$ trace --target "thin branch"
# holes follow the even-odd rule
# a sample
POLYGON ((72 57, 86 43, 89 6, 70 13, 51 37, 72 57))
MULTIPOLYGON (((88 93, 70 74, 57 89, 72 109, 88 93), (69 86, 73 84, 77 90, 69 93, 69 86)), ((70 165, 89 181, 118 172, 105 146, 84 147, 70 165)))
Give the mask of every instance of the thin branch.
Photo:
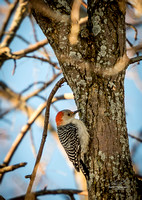
POLYGON ((4 117, 4 116, 18 108, 20 105, 21 104, 18 105, 13 107, 2 112, 0 112, 0 119, 3 119, 4 117))
POLYGON ((142 182, 142 175, 138 174, 135 174, 137 178, 141 180, 142 182))
POLYGON ((126 23, 126 25, 133 29, 135 32, 135 34, 134 39, 137 40, 138 31, 137 30, 132 24, 126 23))
POLYGON ((42 86, 42 87, 36 90, 25 97, 23 99, 25 102, 29 100, 30 98, 35 96, 42 91, 48 87, 60 74, 61 76, 61 72, 53 76, 53 78, 42 86))
POLYGON ((36 42, 38 42, 37 34, 36 31, 34 22, 32 16, 30 14, 29 18, 32 26, 33 31, 33 35, 36 42))
POLYGON ((25 200, 28 200, 29 199, 29 195, 31 192, 32 188, 36 175, 39 164, 41 158, 44 145, 46 140, 47 134, 48 125, 49 119, 50 105, 52 101, 53 97, 58 89, 65 81, 64 77, 63 79, 62 77, 56 84, 53 89, 49 96, 46 106, 45 117, 44 125, 43 134, 40 146, 37 157, 33 171, 31 177, 29 185, 27 191, 26 195, 25 200))
POLYGON ((19 5, 17 9, 13 20, 8 32, 12 34, 11 35, 7 35, 4 39, 2 43, 1 42, 1 47, 8 47, 12 41, 20 25, 24 18, 27 11, 28 0, 20 0, 19 3, 19 5))
POLYGON ((135 139, 140 142, 142 143, 142 139, 130 134, 127 135, 131 137, 131 138, 135 139))
POLYGON ((138 57, 131 58, 129 64, 134 64, 132 63, 138 62, 142 60, 142 56, 136 56, 138 57))
POLYGON ((24 162, 22 163, 17 164, 9 166, 8 166, 1 168, 0 169, 0 174, 4 174, 4 173, 12 171, 17 169, 21 167, 23 167, 28 163, 24 162))
POLYGON ((21 91, 20 94, 21 95, 26 92, 34 86, 38 84, 45 84, 45 82, 43 81, 37 81, 39 82, 35 82, 31 84, 26 88, 21 91))
MULTIPOLYGON (((133 49, 134 47, 132 43, 126 38, 126 40, 133 51, 133 49)), ((135 52, 134 55, 136 53, 137 56, 139 56, 139 52, 135 52)), ((129 49, 128 48, 128 50, 129 50, 129 49)))
POLYGON ((15 71, 17 66, 16 61, 17 60, 13 59, 14 63, 13 72, 12 70, 12 75, 14 75, 15 71))
POLYGON ((6 47, 4 47, 0 48, 0 66, 2 66, 3 62, 10 59, 15 59, 13 60, 19 59, 23 57, 26 57, 39 59, 43 61, 47 62, 57 68, 57 64, 51 62, 46 59, 33 56, 30 56, 32 57, 25 55, 28 54, 37 50, 42 47, 48 43, 47 39, 44 40, 39 42, 35 44, 29 45, 29 47, 25 49, 23 49, 19 51, 12 53, 11 52, 10 48, 6 47))
MULTIPOLYGON (((87 192, 85 191, 80 190, 66 189, 57 189, 55 190, 41 190, 36 192, 32 192, 33 196, 35 197, 47 195, 66 195, 71 196, 75 194, 82 195, 86 196, 87 194, 87 192)), ((8 199, 10 200, 24 200, 25 196, 26 195, 22 195, 22 196, 15 197, 13 198, 8 199)))
POLYGON ((47 60, 48 59, 38 57, 36 56, 29 56, 25 55, 28 54, 37 50, 42 47, 48 43, 48 42, 45 38, 45 40, 39 42, 35 44, 29 45, 29 47, 25 49, 23 49, 19 51, 12 53, 11 54, 11 50, 7 47, 0 48, 0 63, 1 61, 0 65, 2 65, 5 60, 13 59, 16 60, 21 58, 24 57, 39 59, 42 61, 48 62, 50 64, 57 68, 57 64, 47 60))
MULTIPOLYGON (((49 56, 47 52, 45 47, 44 46, 42 47, 44 51, 43 53, 39 48, 38 51, 47 58, 46 59, 45 61, 44 59, 43 61, 47 62, 48 59, 49 60, 49 56)), ((31 43, 26 39, 22 36, 17 34, 15 34, 15 37, 19 38, 21 40, 25 43, 29 45, 31 45, 31 43)), ((38 59, 42 60, 42 59, 42 58, 36 56, 36 59, 38 59)), ((10 33, 6 32, 4 34, 10 35, 10 33)), ((12 56, 13 55, 9 56, 12 57, 12 56)), ((11 58, 6 58, 9 59, 11 58)), ((50 62, 51 62, 52 61, 50 61, 50 62)), ((48 61, 48 62, 49 62, 49 61, 48 61)))
POLYGON ((80 25, 85 24, 88 20, 88 16, 85 17, 81 18, 80 17, 79 24, 80 25))
POLYGON ((37 50, 47 44, 48 44, 48 40, 46 39, 43 40, 31 45, 27 48, 13 53, 13 55, 18 57, 22 57, 22 56, 37 50))
MULTIPOLYGON (((25 43, 29 45, 30 45, 30 42, 22 36, 18 34, 15 34, 15 37, 19 38, 21 40, 25 43)), ((7 35, 11 35, 13 33, 6 32, 3 34, 7 35)))
POLYGON ((15 0, 15 2, 11 4, 9 4, 9 9, 6 17, 2 25, 0 33, 0 42, 2 38, 6 29, 9 22, 13 13, 15 10, 19 0, 15 0))
POLYGON ((74 99, 74 95, 71 93, 65 93, 64 95, 56 96, 53 98, 52 103, 57 102, 55 101, 66 99, 66 100, 69 99, 74 99))
POLYGON ((142 43, 139 44, 135 46, 132 47, 134 48, 128 48, 127 51, 131 51, 135 53, 134 54, 140 51, 142 51, 142 43))
POLYGON ((126 38, 126 39, 127 42, 132 49, 133 45, 127 38, 126 38))
MULTIPOLYGON (((40 60, 44 62, 46 62, 53 66, 55 68, 59 70, 60 70, 60 67, 57 66, 57 63, 52 62, 48 59, 40 57, 34 55, 30 56, 24 55, 26 56, 22 56, 24 57, 36 59, 40 60)), ((46 56, 45 53, 44 55, 46 56)))

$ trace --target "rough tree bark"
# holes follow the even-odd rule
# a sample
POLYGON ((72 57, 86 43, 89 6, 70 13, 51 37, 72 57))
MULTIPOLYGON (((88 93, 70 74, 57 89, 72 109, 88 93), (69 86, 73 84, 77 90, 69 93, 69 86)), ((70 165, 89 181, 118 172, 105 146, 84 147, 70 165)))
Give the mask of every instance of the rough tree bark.
POLYGON ((31 10, 37 22, 48 39, 57 57, 65 77, 74 94, 77 107, 81 109, 81 118, 85 123, 88 129, 90 136, 90 141, 88 155, 86 155, 86 165, 88 165, 90 173, 90 179, 87 184, 88 188, 89 200, 101 199, 139 199, 137 188, 137 181, 133 172, 129 149, 125 115, 124 96, 124 82, 125 70, 113 76, 104 76, 103 71, 115 65, 118 59, 124 55, 125 51, 125 1, 117 0, 88 0, 88 22, 82 26, 78 38, 78 43, 72 46, 69 42, 70 26, 71 28, 70 18, 71 10, 73 1, 69 0, 48 0, 44 1, 40 0, 30 0, 31 10))

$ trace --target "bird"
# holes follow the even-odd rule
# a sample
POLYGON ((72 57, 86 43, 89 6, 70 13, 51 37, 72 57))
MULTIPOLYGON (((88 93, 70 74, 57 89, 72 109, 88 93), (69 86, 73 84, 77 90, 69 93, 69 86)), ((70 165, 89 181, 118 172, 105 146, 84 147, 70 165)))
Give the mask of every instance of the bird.
POLYGON ((67 109, 66 109, 58 112, 55 119, 57 127, 57 131, 59 138, 60 142, 65 150, 65 151, 67 154, 69 159, 73 164, 75 168, 79 173, 80 169, 88 180, 89 178, 89 171, 85 164, 84 163, 84 154, 87 153, 88 149, 89 139, 89 134, 85 125, 81 120, 75 118, 75 114, 81 110, 72 111, 67 109))

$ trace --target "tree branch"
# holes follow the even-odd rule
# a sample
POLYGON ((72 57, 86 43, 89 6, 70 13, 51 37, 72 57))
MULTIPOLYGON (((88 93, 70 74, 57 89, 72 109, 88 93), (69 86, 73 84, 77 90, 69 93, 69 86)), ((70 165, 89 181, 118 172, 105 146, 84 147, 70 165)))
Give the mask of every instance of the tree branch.
POLYGON ((49 86, 60 74, 61 76, 61 72, 59 73, 54 75, 51 80, 46 83, 40 88, 31 93, 25 97, 23 97, 24 102, 25 101, 28 101, 30 98, 35 96, 49 86))
POLYGON ((20 0, 19 3, 19 5, 16 12, 13 20, 8 32, 12 34, 6 36, 1 44, 1 47, 5 47, 9 46, 13 39, 20 25, 24 18, 27 11, 27 9, 28 1, 26 0, 20 0))
POLYGON ((0 50, 0 60, 3 61, 10 59, 19 59, 23 57, 27 54, 35 51, 42 47, 48 43, 48 41, 46 38, 45 40, 38 42, 35 44, 29 45, 29 47, 25 49, 23 49, 19 51, 12 53, 11 54, 11 50, 7 47, 2 47, 0 50))
POLYGON ((140 142, 142 143, 142 139, 130 134, 127 135, 131 137, 131 138, 135 139, 140 142))
POLYGON ((47 44, 48 44, 48 40, 46 39, 44 40, 43 40, 31 45, 27 48, 13 53, 14 56, 20 58, 27 54, 37 50, 47 44))
POLYGON ((16 165, 6 166, 5 168, 5 166, 1 168, 0 169, 0 174, 4 174, 4 173, 12 171, 18 168, 23 167, 28 163, 24 162, 23 163, 15 164, 16 165))
POLYGON ((32 188, 36 175, 39 163, 41 158, 44 145, 46 140, 47 134, 48 125, 49 119, 50 105, 52 101, 54 95, 58 89, 65 81, 64 77, 63 79, 62 77, 56 84, 53 89, 49 96, 46 106, 45 116, 45 120, 44 125, 43 134, 40 146, 37 157, 33 171, 31 177, 29 185, 27 191, 26 195, 25 200, 27 199, 28 200, 29 195, 31 192, 32 188))
MULTIPOLYGON (((41 190, 36 192, 32 192, 33 196, 36 197, 46 195, 52 195, 50 194, 56 195, 60 195, 58 194, 64 195, 62 194, 66 195, 71 196, 75 194, 77 194, 87 196, 87 191, 76 190, 70 189, 59 189, 55 190, 41 190)), ((15 197, 13 198, 8 199, 10 200, 24 200, 25 196, 26 195, 22 195, 22 196, 15 197)))
POLYGON ((0 42, 2 38, 6 29, 9 22, 13 13, 15 10, 18 3, 18 0, 15 0, 15 2, 10 4, 9 5, 9 9, 6 17, 5 20, 2 25, 0 33, 0 42))
POLYGON ((74 0, 71 13, 71 28, 69 38, 70 44, 73 45, 77 44, 78 40, 78 36, 80 29, 79 21, 80 13, 81 0, 74 0))
POLYGON ((136 56, 138 57, 131 58, 129 64, 134 64, 132 63, 138 62, 142 60, 142 56, 136 56))

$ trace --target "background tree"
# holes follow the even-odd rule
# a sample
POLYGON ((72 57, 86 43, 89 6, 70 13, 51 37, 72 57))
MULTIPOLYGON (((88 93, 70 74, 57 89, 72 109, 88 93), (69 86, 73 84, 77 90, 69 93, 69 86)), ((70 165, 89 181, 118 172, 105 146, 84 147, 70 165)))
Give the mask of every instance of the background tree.
MULTIPOLYGON (((48 123, 49 108, 51 101, 57 100, 51 98, 63 81, 67 81, 73 92, 77 107, 81 109, 80 117, 86 125, 90 136, 89 151, 85 158, 85 162, 89 169, 91 179, 87 181, 88 195, 89 199, 140 199, 139 189, 140 184, 133 170, 130 155, 128 141, 128 137, 126 125, 124 99, 124 81, 126 68, 131 64, 140 61, 142 57, 138 55, 134 57, 137 52, 141 50, 141 44, 133 46, 131 42, 127 41, 131 47, 129 50, 133 57, 131 59, 127 57, 125 44, 126 42, 125 29, 126 25, 125 22, 126 2, 117 0, 108 1, 102 0, 93 1, 89 0, 86 6, 88 17, 84 16, 80 19, 80 14, 81 1, 60 1, 34 1, 30 0, 29 5, 28 2, 24 1, 15 1, 10 8, 6 19, 2 27, 1 37, 2 41, 0 50, 1 56, 1 65, 3 65, 4 61, 9 59, 13 59, 15 63, 14 72, 16 68, 16 60, 25 57, 39 59, 50 64, 55 68, 59 69, 56 63, 52 62, 45 49, 41 52, 45 58, 33 55, 29 57, 27 54, 37 50, 49 42, 55 53, 65 78, 58 82, 48 99, 43 135, 42 140, 46 138, 46 130, 48 123), (20 51, 12 53, 9 47, 26 13, 28 7, 48 40, 45 40, 20 51), (11 14, 16 9, 15 17, 6 36, 3 38, 7 26, 10 18, 11 14), (19 5, 16 10, 17 3, 19 5)), ((50 82, 44 83, 43 87, 25 97, 22 96, 23 92, 17 94, 8 87, 5 83, 1 82, 2 91, 1 96, 10 100, 14 107, 28 112, 30 117, 26 126, 24 126, 4 160, 4 168, 8 165, 16 149, 24 136, 40 113, 46 106, 46 102, 39 108, 34 113, 32 108, 27 109, 27 101, 35 95, 40 97, 39 93, 43 90, 54 80, 60 75, 60 72, 55 74, 50 82)), ((35 165, 27 192, 26 196, 28 200, 33 184, 36 173, 37 165, 35 165)), ((132 1, 127 3, 127 6, 132 6, 136 8, 137 2, 132 1)), ((72 199, 74 191, 67 191, 72 199)), ((56 99, 62 99, 67 97, 62 95, 56 99)), ((42 151, 36 162, 38 165, 42 151)), ((8 111, 5 111, 0 117, 4 116, 8 111)), ((33 28, 36 41, 36 31, 33 28)), ((134 27, 128 23, 127 26, 134 27)), ((2 173, 1 179, 4 177, 2 173)))

